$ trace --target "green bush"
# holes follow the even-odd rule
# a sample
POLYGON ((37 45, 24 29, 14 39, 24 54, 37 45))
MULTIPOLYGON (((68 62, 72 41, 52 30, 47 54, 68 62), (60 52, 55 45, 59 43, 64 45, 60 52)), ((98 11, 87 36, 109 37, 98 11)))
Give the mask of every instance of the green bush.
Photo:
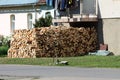
POLYGON ((0 49, 0 56, 7 55, 7 52, 9 48, 8 46, 1 46, 0 49))
POLYGON ((2 42, 4 38, 3 35, 0 35, 0 46, 2 46, 2 42))
POLYGON ((7 54, 8 48, 9 50, 10 42, 10 37, 2 37, 1 41, 2 43, 0 47, 0 58, 2 56, 6 56, 7 54))
POLYGON ((50 15, 48 16, 47 16, 44 18, 42 17, 35 21, 35 24, 32 24, 36 27, 34 28, 41 27, 49 27, 52 23, 52 16, 50 15))
POLYGON ((6 36, 6 37, 0 35, 0 46, 8 46, 9 48, 10 44, 10 41, 11 37, 6 36))

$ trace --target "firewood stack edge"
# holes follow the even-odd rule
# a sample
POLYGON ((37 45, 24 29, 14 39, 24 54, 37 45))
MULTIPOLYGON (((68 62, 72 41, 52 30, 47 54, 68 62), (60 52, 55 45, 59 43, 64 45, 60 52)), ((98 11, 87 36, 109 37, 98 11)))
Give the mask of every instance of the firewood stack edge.
POLYGON ((48 27, 34 28, 30 30, 16 30, 13 35, 11 40, 10 47, 8 51, 8 57, 11 58, 30 58, 47 57, 56 57, 54 56, 60 57, 77 56, 84 55, 91 51, 95 51, 97 47, 97 35, 96 28, 94 27, 81 27, 77 28, 60 26, 58 27, 48 27))

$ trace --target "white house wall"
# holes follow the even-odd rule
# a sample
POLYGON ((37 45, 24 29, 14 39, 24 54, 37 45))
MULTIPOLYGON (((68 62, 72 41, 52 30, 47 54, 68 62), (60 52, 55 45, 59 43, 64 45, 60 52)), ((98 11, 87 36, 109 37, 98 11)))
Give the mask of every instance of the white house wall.
MULTIPOLYGON (((10 29, 10 17, 11 15, 15 15, 15 30, 22 29, 27 29, 28 28, 27 25, 28 27, 27 20, 27 16, 29 13, 3 13, 5 14, 0 14, 0 34, 2 35, 9 36, 11 34, 10 29), (4 30, 3 31, 3 29, 4 29, 4 30)), ((35 21, 35 13, 31 13, 29 14, 32 14, 33 20, 33 24, 35 21)))
POLYGON ((99 43, 109 44, 108 45, 108 50, 114 53, 114 55, 120 55, 120 49, 119 51, 120 47, 120 0, 98 0, 98 6, 99 16, 98 29, 98 33, 99 43))
POLYGON ((98 6, 99 14, 99 18, 120 18, 120 0, 98 0, 98 6))
POLYGON ((19 14, 15 14, 15 27, 16 31, 18 29, 26 29, 27 27, 27 14, 26 13, 22 14, 18 13, 19 14))
POLYGON ((10 33, 10 14, 0 14, 0 35, 9 35, 10 33))

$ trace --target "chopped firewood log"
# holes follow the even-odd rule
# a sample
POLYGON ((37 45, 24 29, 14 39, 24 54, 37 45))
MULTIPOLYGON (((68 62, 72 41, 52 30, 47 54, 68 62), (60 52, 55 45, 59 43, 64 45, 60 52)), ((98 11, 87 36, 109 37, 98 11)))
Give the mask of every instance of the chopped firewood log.
POLYGON ((94 27, 85 27, 75 28, 71 27, 67 28, 63 27, 59 26, 61 27, 48 27, 36 28, 29 30, 17 30, 15 31, 13 36, 12 37, 10 45, 10 49, 8 51, 8 57, 13 58, 28 58, 45 57, 56 57, 54 56, 62 57, 73 56, 77 56, 84 55, 91 51, 95 51, 97 47, 97 35, 96 28, 94 27))

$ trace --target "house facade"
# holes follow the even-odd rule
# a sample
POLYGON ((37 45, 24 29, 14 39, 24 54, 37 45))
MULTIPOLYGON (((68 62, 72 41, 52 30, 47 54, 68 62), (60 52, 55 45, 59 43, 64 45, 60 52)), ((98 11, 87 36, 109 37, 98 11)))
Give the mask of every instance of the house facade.
POLYGON ((24 1, 18 0, 0 0, 0 35, 9 36, 13 33, 14 30, 21 29, 30 29, 34 27, 33 24, 34 24, 36 19, 39 19, 37 18, 44 15, 40 15, 40 5, 41 5, 45 4, 45 0, 22 0, 24 1))
POLYGON ((120 55, 120 49, 119 51, 120 47, 120 30, 119 32, 120 28, 120 0, 98 0, 98 20, 99 18, 98 23, 98 35, 99 43, 109 44, 108 45, 108 50, 112 52, 116 55, 120 55))
POLYGON ((53 22, 69 23, 71 23, 78 22, 76 23, 85 22, 94 22, 98 21, 97 18, 98 20, 97 16, 98 14, 97 7, 98 9, 97 5, 97 3, 98 5, 97 0, 74 0, 73 4, 69 7, 67 7, 65 11, 59 10, 58 10, 60 17, 53 20, 53 22))
MULTIPOLYGON (((34 27, 33 25, 35 22, 35 20, 41 17, 45 17, 46 13, 50 12, 50 13, 54 19, 53 18, 53 23, 57 22, 64 23, 76 22, 76 21, 80 22, 81 21, 88 21, 86 18, 87 17, 89 17, 89 22, 90 21, 96 22, 97 20, 96 2, 97 4, 96 0, 91 0, 91 2, 88 0, 72 0, 75 1, 78 3, 76 7, 70 8, 69 13, 67 9, 66 12, 62 12, 63 14, 67 14, 62 16, 61 17, 61 12, 57 12, 61 18, 59 19, 55 19, 57 18, 56 13, 57 10, 54 8, 49 8, 49 6, 47 6, 47 7, 43 5, 44 3, 45 5, 46 1, 53 1, 51 0, 25 0, 21 2, 20 0, 15 1, 11 0, 5 1, 7 0, 1 0, 0 3, 0 33, 2 35, 8 36, 12 34, 14 30, 21 29, 30 29, 34 27), (71 15, 68 17, 67 13, 71 15), (6 28, 5 29, 5 30, 2 29, 6 28), (88 4, 89 2, 89 6, 88 4), (88 15, 89 14, 91 15, 88 15), (73 17, 70 17, 71 16, 73 17)), ((53 0, 56 1, 58 0, 53 0)))
POLYGON ((118 7, 120 7, 119 3, 120 5, 120 0, 79 0, 78 3, 79 3, 77 8, 72 8, 71 11, 69 11, 72 16, 65 17, 64 15, 59 19, 60 18, 53 20, 56 22, 61 22, 66 24, 67 22, 67 25, 71 25, 73 23, 73 25, 78 26, 82 26, 83 24, 81 23, 85 23, 85 25, 87 25, 96 26, 98 34, 98 40, 99 44, 107 44, 108 46, 108 50, 112 52, 116 55, 120 55, 120 30, 119 32, 120 28, 120 8, 118 7))
POLYGON ((116 55, 120 55, 120 50, 119 52, 120 46, 120 26, 120 8, 119 10, 120 4, 120 0, 72 0, 77 2, 75 4, 78 6, 67 8, 66 8, 65 12, 64 10, 60 11, 56 8, 48 9, 48 7, 45 8, 45 6, 40 6, 46 2, 46 0, 26 0, 22 1, 18 0, 0 0, 0 34, 3 35, 7 36, 11 34, 14 30, 19 29, 30 29, 34 27, 33 25, 35 22, 35 20, 43 16, 44 17, 47 12, 51 12, 50 13, 54 19, 53 18, 53 23, 64 23, 65 25, 72 26, 79 26, 83 23, 88 25, 89 24, 92 26, 96 26, 98 32, 98 36, 99 44, 103 43, 104 44, 108 44, 108 50, 112 52, 116 55))

